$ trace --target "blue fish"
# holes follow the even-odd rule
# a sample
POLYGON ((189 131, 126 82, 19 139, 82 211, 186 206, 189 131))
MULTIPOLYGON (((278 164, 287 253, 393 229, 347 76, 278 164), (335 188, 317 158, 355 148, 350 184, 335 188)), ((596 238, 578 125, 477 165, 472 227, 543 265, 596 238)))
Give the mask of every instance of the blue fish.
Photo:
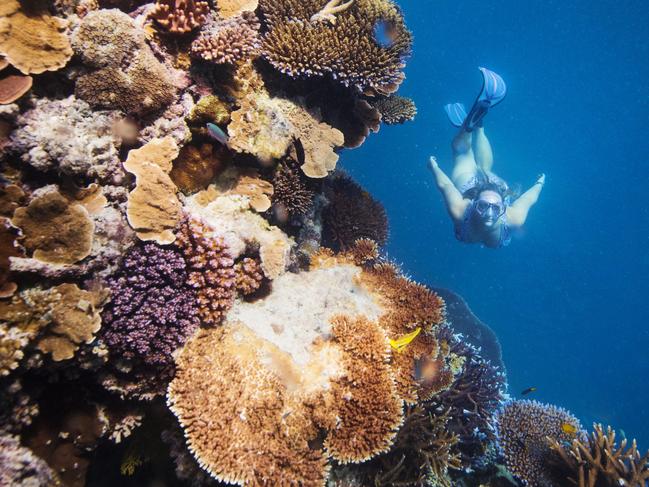
POLYGON ((394 45, 396 32, 395 31, 395 27, 393 23, 382 19, 378 19, 375 24, 373 31, 373 36, 376 43, 381 47, 386 49, 391 47, 394 45))
POLYGON ((209 136, 223 145, 227 145, 229 138, 227 134, 219 127, 213 123, 207 123, 206 125, 209 136))

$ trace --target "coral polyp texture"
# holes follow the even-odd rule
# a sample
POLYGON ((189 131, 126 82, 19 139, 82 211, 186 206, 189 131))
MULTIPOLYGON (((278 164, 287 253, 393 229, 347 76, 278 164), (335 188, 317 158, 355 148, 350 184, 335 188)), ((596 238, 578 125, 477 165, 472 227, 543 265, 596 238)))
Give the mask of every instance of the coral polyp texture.
POLYGON ((245 59, 254 57, 258 52, 261 42, 259 33, 260 23, 257 17, 251 12, 244 12, 242 15, 225 19, 213 19, 204 26, 199 37, 192 44, 192 54, 204 60, 220 64, 232 64, 245 59))
POLYGON ((413 100, 409 98, 403 97, 396 95, 378 98, 371 101, 371 105, 380 112, 382 122, 390 125, 397 124, 401 124, 414 119, 417 113, 417 109, 413 100))
POLYGON ((308 77, 329 75, 346 86, 353 87, 361 92, 374 91, 380 93, 391 93, 397 90, 404 77, 405 60, 411 53, 412 36, 406 27, 400 9, 391 0, 355 0, 339 11, 332 5, 314 0, 303 1, 293 0, 261 0, 260 5, 268 30, 263 40, 262 51, 264 57, 278 70, 293 77, 302 76, 308 77), (374 36, 377 23, 384 25, 388 32, 389 42, 385 44, 374 36))
POLYGON ((208 1, 184 0, 158 0, 155 4, 149 16, 171 33, 180 34, 190 32, 200 26, 205 22, 210 9, 208 1))

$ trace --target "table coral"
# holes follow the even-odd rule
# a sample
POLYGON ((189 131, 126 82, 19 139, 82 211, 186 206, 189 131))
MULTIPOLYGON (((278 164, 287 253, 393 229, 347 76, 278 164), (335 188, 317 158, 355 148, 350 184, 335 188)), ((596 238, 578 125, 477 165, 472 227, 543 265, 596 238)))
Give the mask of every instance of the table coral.
POLYGON ((48 263, 73 264, 87 257, 91 252, 93 240, 94 224, 87 211, 83 206, 70 200, 62 195, 55 186, 51 186, 39 192, 26 207, 22 207, 15 210, 12 222, 15 226, 21 229, 23 235, 21 242, 28 252, 32 253, 34 258, 48 263))
POLYGON ((268 31, 263 40, 262 54, 276 69, 292 77, 302 76, 306 77, 330 75, 343 85, 356 88, 359 92, 374 91, 385 94, 394 92, 405 77, 402 71, 411 49, 412 35, 407 29, 399 8, 389 0, 356 0, 347 8, 335 14, 333 23, 329 21, 317 21, 317 16, 323 6, 321 1, 313 0, 306 1, 290 0, 260 0, 260 6, 268 31), (389 45, 382 45, 375 39, 374 30, 378 21, 390 26, 391 38, 389 45))
POLYGON ((111 301, 105 308, 102 314, 104 323, 100 336, 114 356, 154 366, 169 366, 173 361, 172 354, 199 325, 198 310, 195 293, 187 283, 188 274, 187 265, 180 251, 174 247, 165 248, 152 243, 141 243, 130 249, 124 258, 117 273, 108 280, 108 285, 111 291, 111 301))
POLYGON ((146 43, 144 33, 128 15, 117 10, 97 10, 86 15, 72 36, 72 44, 75 52, 89 69, 81 73, 76 81, 75 92, 78 97, 85 100, 94 107, 117 107, 129 114, 142 115, 157 111, 173 102, 177 91, 170 73, 166 67, 158 61, 146 43))
POLYGON ((413 120, 417 114, 417 110, 414 102, 412 99, 395 95, 379 98, 370 101, 370 104, 380 112, 382 117, 382 122, 390 125, 393 124, 401 124, 407 121, 413 120))
POLYGON ((58 100, 42 98, 35 101, 34 107, 19 116, 16 122, 17 128, 12 134, 10 149, 14 152, 19 153, 22 160, 40 171, 55 170, 67 175, 95 178, 102 182, 117 184, 123 181, 124 174, 119 158, 120 140, 113 134, 113 128, 116 122, 122 118, 118 111, 104 110, 93 111, 88 103, 73 96, 58 100))
POLYGON ((64 20, 50 15, 45 11, 25 9, 18 0, 4 0, 0 10, 0 54, 5 56, 8 62, 25 74, 38 74, 47 71, 55 71, 65 66, 73 54, 68 37, 65 32, 67 24, 64 20))
POLYGON ((213 19, 204 26, 199 37, 193 42, 191 48, 192 54, 204 60, 219 64, 233 64, 242 60, 256 57, 261 44, 261 39, 259 35, 260 24, 256 15, 251 12, 245 12, 241 15, 225 19, 213 19))
POLYGON ((155 139, 138 149, 131 150, 124 164, 124 168, 136 176, 136 185, 134 190, 129 193, 127 208, 127 217, 130 225, 136 232, 139 238, 143 240, 152 240, 162 244, 172 243, 175 239, 173 230, 181 219, 181 204, 176 195, 177 188, 169 176, 172 166, 172 162, 178 155, 178 147, 171 137, 167 137, 163 139, 155 139))
POLYGON ((171 33, 182 34, 190 32, 203 24, 206 19, 210 9, 208 1, 192 0, 157 0, 149 16, 171 33))

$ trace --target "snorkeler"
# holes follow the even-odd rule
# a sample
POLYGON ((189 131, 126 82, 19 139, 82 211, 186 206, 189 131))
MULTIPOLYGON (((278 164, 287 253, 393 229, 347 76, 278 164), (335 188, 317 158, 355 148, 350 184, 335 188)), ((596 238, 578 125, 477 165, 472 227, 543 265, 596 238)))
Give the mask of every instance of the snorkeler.
POLYGON ((507 246, 511 239, 512 230, 519 228, 525 223, 529 210, 537 201, 545 181, 545 175, 541 175, 533 186, 511 203, 512 194, 506 182, 492 172, 493 156, 490 144, 485 134, 482 121, 489 109, 502 101, 506 93, 505 81, 497 74, 485 68, 479 68, 483 76, 483 87, 467 116, 463 105, 459 103, 446 105, 445 110, 452 124, 460 129, 453 141, 454 166, 450 179, 439 167, 435 157, 430 158, 429 167, 433 173, 439 190, 443 196, 449 213, 454 223, 456 239, 466 243, 479 243, 492 248, 507 246))

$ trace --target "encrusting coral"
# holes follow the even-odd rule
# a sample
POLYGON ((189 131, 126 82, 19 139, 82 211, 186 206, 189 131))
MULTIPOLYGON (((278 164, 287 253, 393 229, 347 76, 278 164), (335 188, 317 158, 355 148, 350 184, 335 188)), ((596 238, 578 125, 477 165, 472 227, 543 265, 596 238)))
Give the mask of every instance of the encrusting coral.
POLYGON ((232 64, 242 60, 252 58, 258 53, 261 43, 261 39, 259 35, 260 23, 256 15, 251 12, 244 12, 243 14, 223 20, 218 18, 210 20, 201 30, 201 34, 192 44, 191 50, 192 54, 204 60, 219 64, 232 64))
POLYGON ((554 442, 561 443, 565 442, 569 443, 585 435, 578 420, 568 412, 555 406, 543 404, 536 401, 522 400, 508 402, 496 415, 497 436, 508 470, 529 487, 542 487, 546 485, 552 485, 551 473, 548 461, 554 454, 551 446, 554 442))
POLYGON ((128 15, 117 10, 96 10, 86 15, 72 35, 72 45, 75 52, 89 69, 81 73, 76 80, 75 94, 95 107, 112 108, 116 107, 129 114, 140 115, 154 112, 168 105, 176 98, 176 89, 171 74, 165 66, 158 61, 145 41, 145 34, 128 15))
POLYGON ((171 179, 181 191, 187 194, 191 194, 204 189, 215 180, 218 175, 223 171, 228 160, 228 155, 223 151, 219 151, 211 144, 206 143, 199 146, 191 145, 186 145, 180 149, 178 157, 173 162, 173 167, 169 174, 171 179))
POLYGON ((41 10, 35 7, 34 2, 23 5, 17 0, 3 0, 0 10, 0 55, 4 55, 8 62, 24 74, 38 74, 47 71, 55 71, 65 66, 73 54, 68 37, 65 32, 67 24, 64 20, 50 15, 45 9, 41 10))
POLYGON ((215 2, 218 8, 218 15, 223 18, 228 18, 236 16, 246 12, 254 12, 258 6, 258 0, 216 0, 215 2))
POLYGON ((40 171, 55 170, 67 175, 97 178, 100 182, 118 184, 123 181, 124 173, 119 158, 119 149, 122 141, 114 135, 113 127, 122 118, 118 111, 108 110, 93 111, 85 101, 70 96, 59 100, 53 100, 42 98, 35 101, 34 107, 23 113, 16 120, 17 129, 12 132, 10 150, 20 154, 21 159, 40 171))
POLYGON ((125 169, 136 176, 136 185, 134 190, 129 193, 127 208, 127 214, 128 222, 141 240, 152 240, 164 245, 173 242, 175 238, 173 230, 179 222, 182 216, 181 205, 176 194, 177 188, 169 176, 172 166, 172 161, 179 155, 178 147, 171 137, 167 137, 163 139, 154 139, 140 148, 129 151, 128 158, 123 164, 125 169))
POLYGON ((199 0, 157 0, 149 16, 154 19, 163 27, 171 33, 182 34, 190 32, 203 24, 206 19, 210 9, 208 2, 199 0))
POLYGON ((412 35, 407 29, 399 8, 389 0, 356 0, 339 12, 329 15, 317 15, 323 12, 323 2, 316 0, 260 0, 260 7, 268 31, 262 43, 262 55, 278 70, 293 77, 302 76, 306 77, 330 75, 345 86, 355 87, 360 92, 374 91, 385 94, 394 92, 405 77, 402 71, 405 65, 404 59, 410 54, 412 35), (385 43, 375 38, 374 30, 378 23, 385 25, 391 41, 385 43))
POLYGON ((111 354, 117 357, 154 366, 167 366, 173 363, 172 354, 199 326, 197 296, 188 283, 188 267, 180 250, 174 247, 162 247, 148 241, 132 247, 122 261, 119 271, 107 281, 112 299, 102 313, 103 325, 100 337, 106 343, 111 354))
POLYGON ((381 122, 388 124, 401 124, 407 121, 413 120, 417 114, 417 110, 413 100, 409 98, 403 97, 396 95, 390 95, 392 96, 378 98, 371 100, 370 104, 379 111, 382 117, 381 122))

